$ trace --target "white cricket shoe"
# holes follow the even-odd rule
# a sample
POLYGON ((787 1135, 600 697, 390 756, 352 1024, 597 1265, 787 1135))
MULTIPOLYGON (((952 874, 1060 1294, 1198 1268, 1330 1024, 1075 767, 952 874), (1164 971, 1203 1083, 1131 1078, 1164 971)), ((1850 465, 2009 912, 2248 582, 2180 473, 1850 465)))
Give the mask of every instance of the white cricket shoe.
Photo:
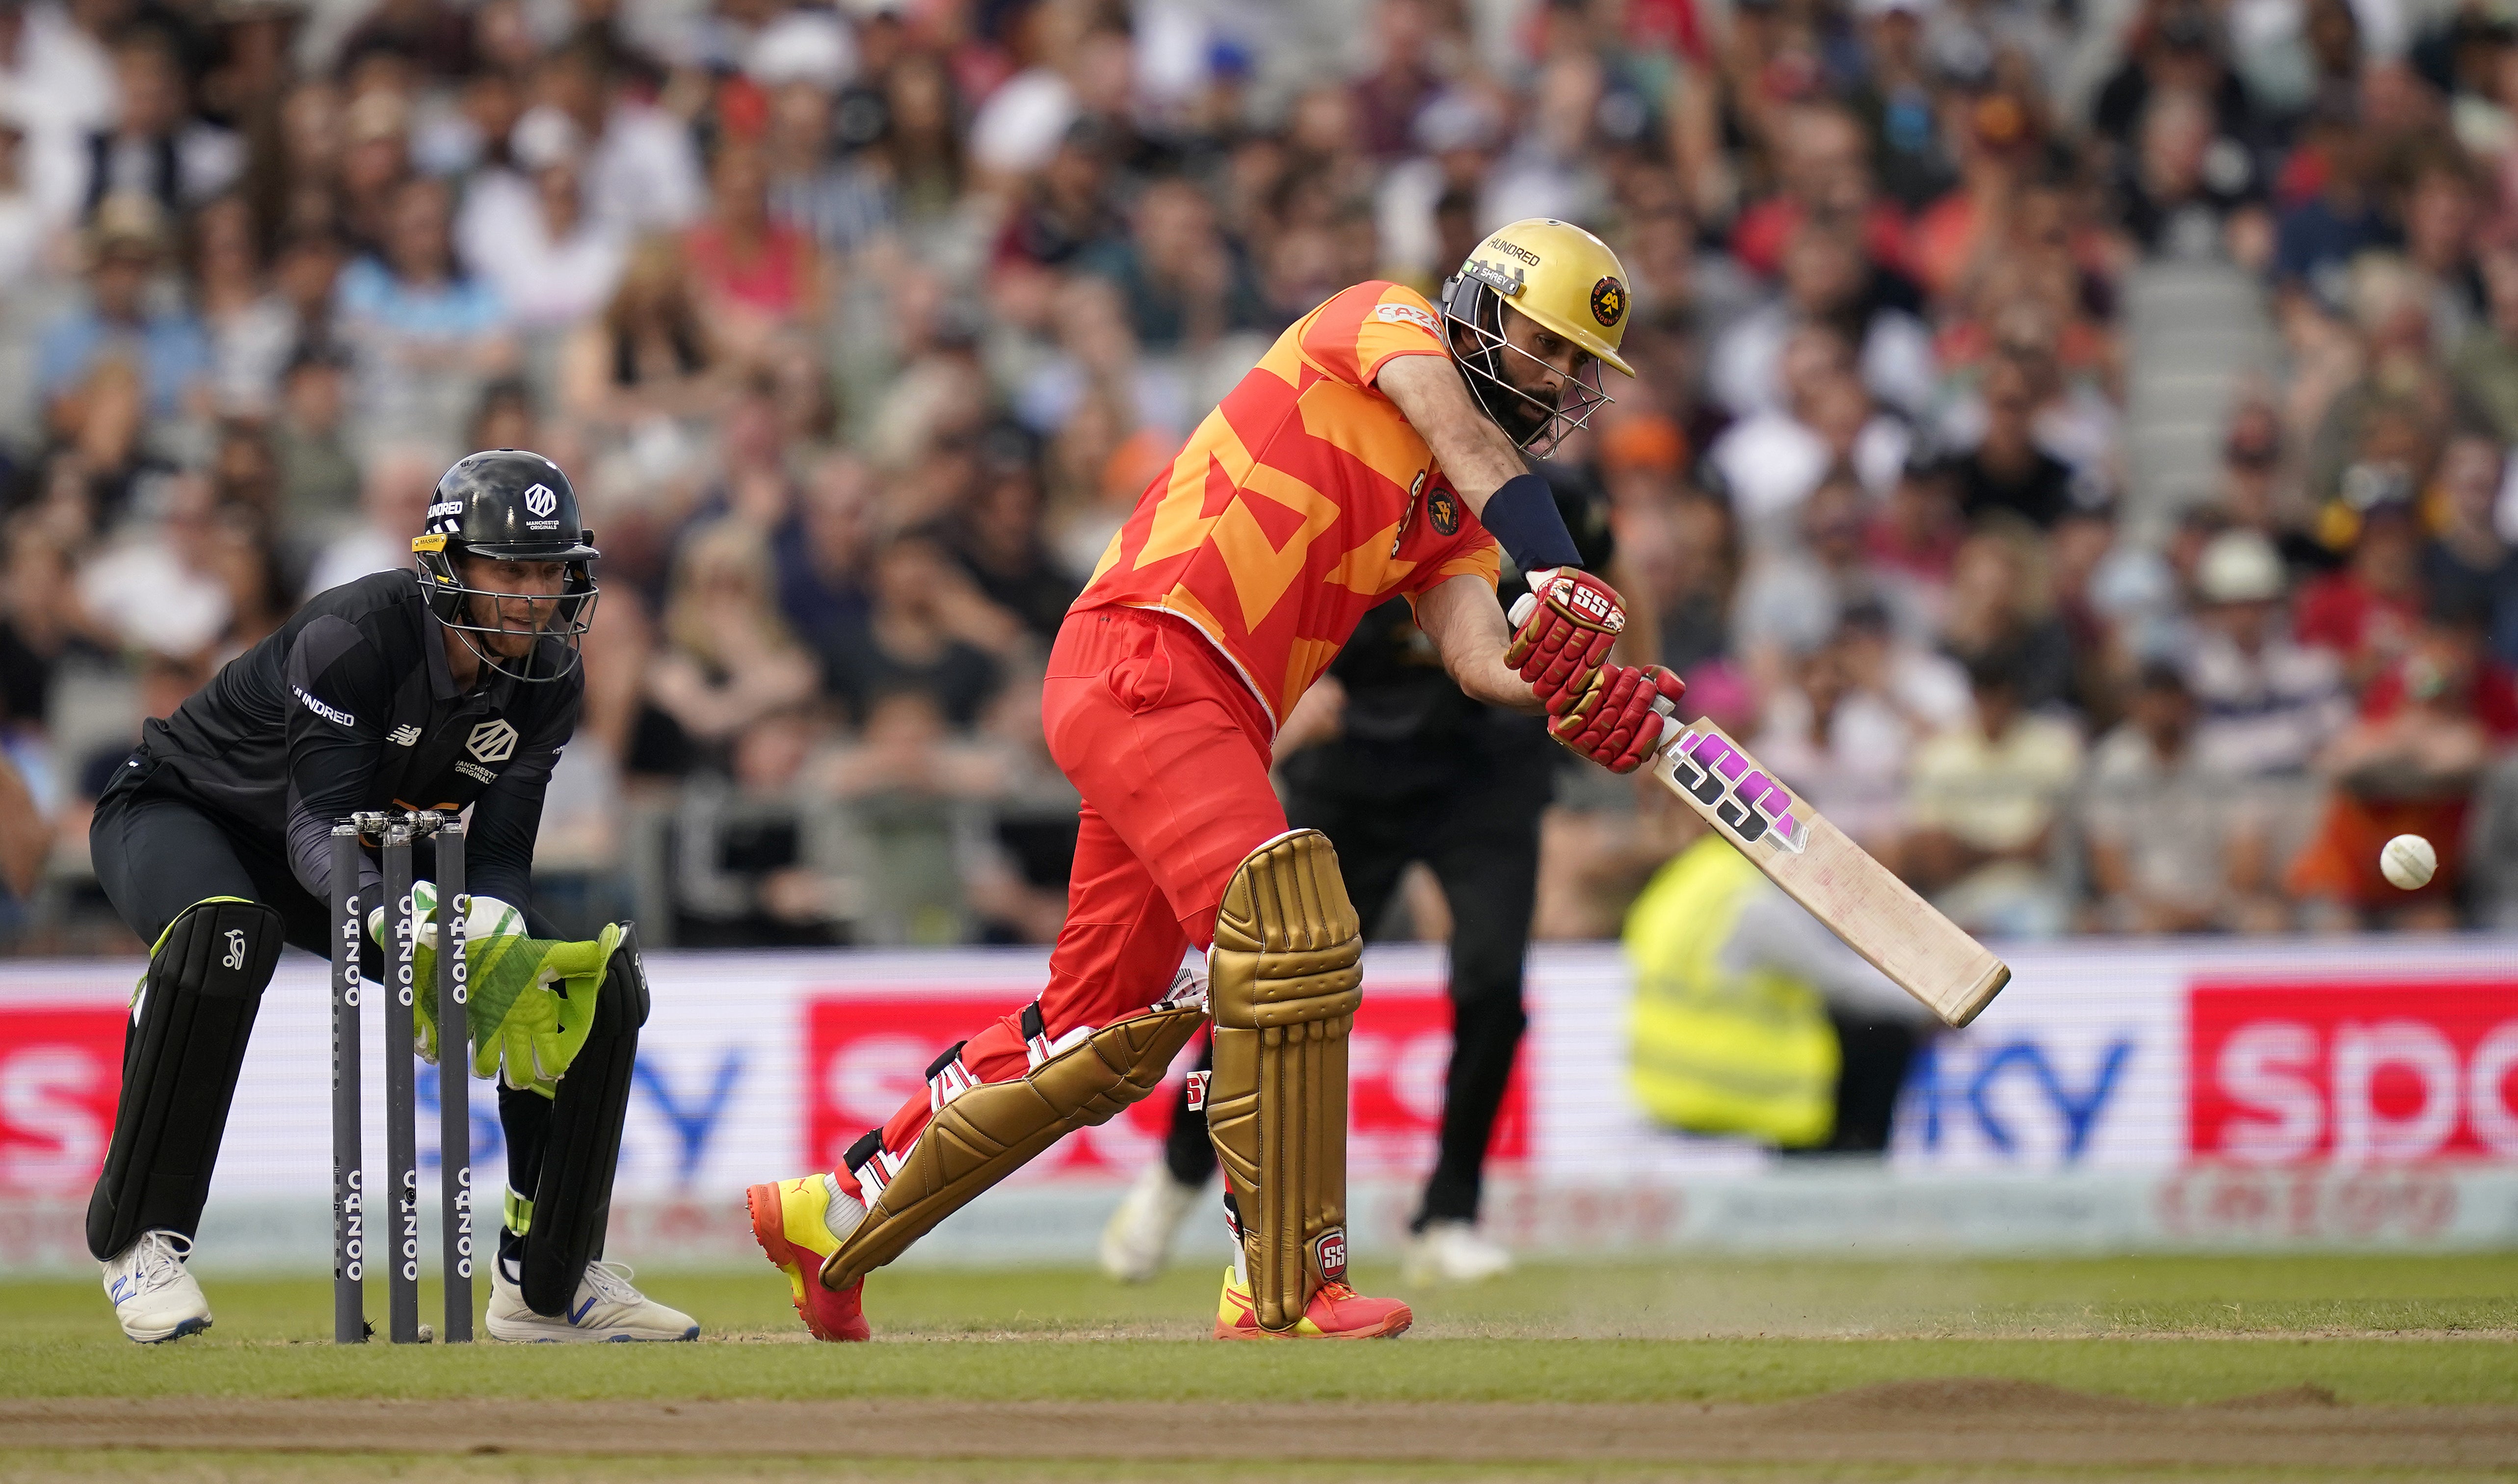
POLYGON ((126 1336, 139 1343, 158 1343, 204 1331, 214 1320, 202 1290, 185 1264, 193 1245, 189 1237, 163 1229, 145 1232, 120 1253, 103 1263, 103 1285, 115 1309, 116 1318, 126 1336))
POLYGON ((1455 1219, 1430 1222, 1411 1243, 1403 1263, 1403 1281, 1414 1287, 1477 1283, 1510 1271, 1514 1261, 1506 1249, 1479 1236, 1472 1223, 1455 1219))
POLYGON ((1146 1283, 1156 1277, 1166 1265, 1172 1244, 1183 1223, 1198 1202, 1203 1188, 1183 1185, 1158 1161, 1144 1172, 1106 1224, 1099 1246, 1100 1265, 1110 1277, 1126 1283, 1146 1283))
POLYGON ((687 1315, 644 1297, 630 1282, 633 1271, 624 1264, 597 1260, 589 1264, 566 1315, 557 1317, 541 1316, 525 1304, 519 1284, 509 1278, 504 1262, 493 1261, 493 1293, 487 1316, 487 1329, 495 1339, 512 1342, 609 1342, 696 1340, 700 1326, 687 1315))

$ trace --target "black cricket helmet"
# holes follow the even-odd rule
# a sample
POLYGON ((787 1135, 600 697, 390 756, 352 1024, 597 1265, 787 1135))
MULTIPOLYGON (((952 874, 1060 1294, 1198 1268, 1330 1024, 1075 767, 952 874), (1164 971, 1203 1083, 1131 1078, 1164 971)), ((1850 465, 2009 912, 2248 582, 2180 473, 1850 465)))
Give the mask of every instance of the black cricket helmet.
POLYGON ((439 480, 420 535, 412 542, 423 597, 439 621, 459 633, 484 666, 517 680, 546 683, 575 672, 599 591, 587 565, 600 556, 583 523, 571 482, 552 460, 526 450, 496 450, 475 453, 456 462, 439 480), (498 621, 500 600, 512 602, 516 595, 468 586, 461 565, 467 555, 499 561, 564 562, 563 589, 555 596, 530 599, 541 640, 520 660, 500 656, 477 636, 515 632, 498 621), (488 597, 488 624, 474 597, 488 597))

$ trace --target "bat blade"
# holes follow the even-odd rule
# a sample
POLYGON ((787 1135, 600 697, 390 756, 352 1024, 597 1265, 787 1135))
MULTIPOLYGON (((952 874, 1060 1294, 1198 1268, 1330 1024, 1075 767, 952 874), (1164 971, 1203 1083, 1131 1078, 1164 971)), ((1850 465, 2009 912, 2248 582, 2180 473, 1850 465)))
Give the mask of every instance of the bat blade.
POLYGON ((1764 770, 1739 744, 1707 720, 1685 724, 1650 764, 1653 774, 1847 945, 1952 1026, 1965 1026, 2008 983, 2012 971, 2001 961, 1764 770))

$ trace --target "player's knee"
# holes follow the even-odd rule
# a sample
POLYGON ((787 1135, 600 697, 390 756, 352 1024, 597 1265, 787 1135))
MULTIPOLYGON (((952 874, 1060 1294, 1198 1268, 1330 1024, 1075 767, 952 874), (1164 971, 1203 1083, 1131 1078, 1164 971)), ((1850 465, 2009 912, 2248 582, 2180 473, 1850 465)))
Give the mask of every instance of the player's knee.
POLYGON ((257 998, 272 978, 285 935, 281 913, 269 905, 234 897, 214 897, 195 902, 179 913, 152 953, 150 976, 152 984, 185 992, 227 998, 257 998))

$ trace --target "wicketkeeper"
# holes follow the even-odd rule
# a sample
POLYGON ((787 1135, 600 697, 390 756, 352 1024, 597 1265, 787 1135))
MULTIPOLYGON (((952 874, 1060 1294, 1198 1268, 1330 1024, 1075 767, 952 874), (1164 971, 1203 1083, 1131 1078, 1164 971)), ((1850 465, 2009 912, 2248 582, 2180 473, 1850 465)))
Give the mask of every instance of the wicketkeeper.
POLYGON ((1474 698, 1549 716, 1557 739, 1617 771, 1632 770, 1662 738, 1662 712, 1682 690, 1673 675, 1606 661, 1625 615, 1616 591, 1585 571, 1546 484, 1526 465, 1604 402, 1597 366, 1617 368, 1628 300, 1622 267, 1603 242, 1564 222, 1529 220, 1484 239, 1435 306, 1406 286, 1372 281, 1343 291, 1290 327, 1148 488, 1061 628, 1044 685, 1043 721, 1050 752, 1084 798, 1067 914, 1039 998, 937 1054, 921 1094, 852 1144, 835 1170, 751 1187, 753 1229, 817 1338, 864 1339, 863 1277, 1068 1131, 1105 1120, 1152 1090, 1198 1026, 1213 1022, 1214 1069, 1205 1105, 1237 1252, 1218 1304, 1217 1337, 1366 1337, 1400 1333, 1412 1320, 1405 1304, 1360 1295, 1345 1284, 1346 1044, 1360 994, 1360 927, 1325 836, 1288 828, 1267 774, 1276 728, 1371 607, 1405 593, 1455 683, 1474 698), (1494 597, 1500 545, 1541 595, 1516 633, 1494 597))
MULTIPOLYGON (((451 1067, 497 1078, 509 1174, 487 1325, 505 1340, 690 1339, 698 1333, 691 1318, 643 1297, 600 1252, 636 1043, 649 1002, 634 937, 616 924, 591 942, 563 942, 529 907, 532 855, 545 786, 583 700, 580 650, 597 594, 588 565, 598 557, 566 476, 541 455, 507 450, 472 454, 444 474, 413 546, 414 567, 368 576, 319 595, 162 720, 154 720, 95 809, 90 840, 97 877, 125 923, 153 946, 133 1002, 114 1133, 87 1214, 87 1237, 125 1333, 151 1343, 207 1329, 212 1312, 187 1265, 256 1010, 284 942, 329 957, 330 830, 354 811, 468 808, 466 952, 475 1047, 452 1047, 451 1067)), ((380 938, 390 930, 372 853, 357 887, 368 913, 367 977, 381 979, 380 938)), ((421 1054, 440 1059, 432 995, 414 1008, 421 1054)), ((464 1096, 463 1076, 453 1070, 440 1096, 464 1096)))

